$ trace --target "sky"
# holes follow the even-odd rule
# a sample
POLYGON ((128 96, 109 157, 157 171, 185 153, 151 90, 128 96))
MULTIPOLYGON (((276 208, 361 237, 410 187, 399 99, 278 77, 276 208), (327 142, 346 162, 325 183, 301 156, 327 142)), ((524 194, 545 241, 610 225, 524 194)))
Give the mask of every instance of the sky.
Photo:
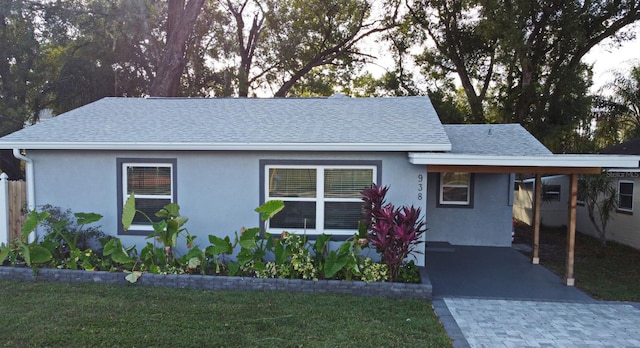
POLYGON ((593 48, 583 59, 584 63, 593 64, 594 82, 591 92, 594 93, 604 85, 612 80, 616 71, 624 73, 630 69, 632 65, 640 65, 640 26, 637 26, 636 31, 638 37, 634 40, 625 43, 620 47, 612 47, 611 42, 605 42, 593 48))

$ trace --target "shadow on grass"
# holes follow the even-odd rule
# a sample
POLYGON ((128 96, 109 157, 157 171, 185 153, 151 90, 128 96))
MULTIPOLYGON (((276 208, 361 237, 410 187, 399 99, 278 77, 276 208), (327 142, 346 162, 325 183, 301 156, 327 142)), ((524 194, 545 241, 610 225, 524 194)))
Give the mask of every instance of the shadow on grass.
MULTIPOLYGON (((609 240, 605 247, 599 239, 580 233, 576 233, 575 254, 575 265, 574 270, 576 282, 576 286, 598 299, 612 301, 627 301, 640 302, 640 250, 635 249, 609 240)), ((541 226, 539 249, 540 263, 559 275, 564 277, 566 257, 566 228, 557 228, 541 226)), ((531 245, 533 240, 533 227, 518 221, 515 226, 514 244, 524 244, 531 245)), ((531 256, 531 251, 520 251, 527 255, 531 256)))

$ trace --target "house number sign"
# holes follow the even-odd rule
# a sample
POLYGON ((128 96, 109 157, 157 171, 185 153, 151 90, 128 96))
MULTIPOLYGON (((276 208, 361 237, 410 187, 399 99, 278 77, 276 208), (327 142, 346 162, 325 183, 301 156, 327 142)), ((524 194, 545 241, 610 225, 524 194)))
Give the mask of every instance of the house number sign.
POLYGON ((424 183, 424 178, 423 174, 418 174, 417 179, 417 198, 418 200, 422 200, 423 199, 424 183))

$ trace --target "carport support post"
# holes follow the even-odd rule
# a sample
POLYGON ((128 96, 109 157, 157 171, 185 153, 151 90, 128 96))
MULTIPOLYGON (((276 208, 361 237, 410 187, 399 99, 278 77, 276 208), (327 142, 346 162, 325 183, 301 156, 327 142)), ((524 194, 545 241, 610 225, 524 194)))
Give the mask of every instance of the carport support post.
POLYGON ((532 264, 539 264, 539 245, 540 225, 541 213, 540 215, 541 203, 541 195, 542 189, 541 174, 535 174, 534 210, 533 212, 534 226, 533 246, 532 259, 532 264))
POLYGON ((567 234, 567 248, 566 263, 565 284, 568 286, 575 286, 574 269, 574 261, 575 241, 576 219, 577 193, 577 174, 570 174, 570 186, 569 209, 569 220, 567 234))

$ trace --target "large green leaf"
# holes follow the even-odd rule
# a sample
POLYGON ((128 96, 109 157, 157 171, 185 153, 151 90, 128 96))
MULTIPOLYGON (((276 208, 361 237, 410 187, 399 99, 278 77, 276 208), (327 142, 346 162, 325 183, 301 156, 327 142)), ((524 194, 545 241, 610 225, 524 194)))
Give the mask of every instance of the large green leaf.
POLYGON ((231 262, 228 264, 229 274, 231 276, 235 276, 239 274, 240 268, 240 264, 237 262, 231 262))
POLYGON ((0 245, 0 263, 1 265, 8 256, 10 252, 10 248, 8 247, 3 243, 1 244, 0 245))
POLYGON ((142 272, 137 271, 133 271, 124 278, 128 281, 128 282, 133 283, 137 282, 140 277, 141 277, 142 273, 142 272))
POLYGON ((261 232, 259 228, 251 228, 243 231, 240 236, 238 242, 241 247, 247 249, 253 249, 257 247, 256 240, 257 235, 261 232))
POLYGON ((132 258, 128 255, 124 249, 116 249, 111 255, 112 260, 118 263, 123 264, 127 264, 131 262, 132 262, 132 258))
POLYGON ((127 231, 130 227, 133 221, 134 217, 136 213, 135 200, 133 191, 129 196, 125 203, 123 207, 122 218, 122 222, 124 231, 127 231))
POLYGON ((256 271, 264 271, 265 269, 265 264, 261 261, 256 261, 253 266, 253 269, 256 271))
POLYGON ((77 220, 77 224, 79 225, 83 225, 88 224, 99 221, 103 217, 101 214, 93 213, 87 213, 79 212, 74 214, 77 220))
POLYGON ((273 250, 275 258, 275 263, 279 265, 283 264, 288 260, 291 255, 291 253, 288 248, 285 248, 282 242, 282 240, 278 240, 275 245, 273 250))
POLYGON ((31 245, 30 247, 29 245, 30 260, 31 264, 35 264, 48 262, 52 259, 52 255, 50 251, 47 249, 41 246, 37 245, 31 245))
POLYGON ((154 234, 148 238, 150 238, 156 236, 157 236, 162 233, 163 233, 167 226, 167 224, 166 220, 162 220, 152 224, 155 234, 154 234))
POLYGON ((119 239, 115 238, 108 241, 105 245, 103 249, 103 255, 107 256, 111 255, 112 260, 118 263, 123 264, 127 264, 133 261, 132 258, 124 247, 119 239))
POLYGON ((209 254, 214 256, 222 254, 230 254, 234 251, 232 245, 228 236, 224 239, 213 235, 209 235, 209 240, 211 244, 206 250, 209 254))
POLYGON ((19 242, 20 244, 21 254, 24 260, 27 265, 31 266, 31 256, 29 246, 30 245, 23 242, 19 242))
POLYGON ((166 219, 174 217, 178 217, 180 214, 179 212, 180 208, 178 204, 174 203, 170 203, 170 204, 165 205, 162 209, 155 214, 158 217, 164 218, 166 219))
POLYGON ((240 265, 245 265, 255 258, 253 256, 253 255, 251 251, 246 249, 244 249, 240 251, 237 256, 237 260, 240 265))
POLYGON ((36 229, 39 224, 50 216, 50 213, 45 211, 39 213, 33 209, 28 215, 22 227, 21 236, 22 234, 22 240, 26 243, 28 239, 28 235, 36 229))
POLYGON ((344 254, 340 255, 332 250, 327 256, 324 267, 325 278, 329 279, 334 277, 337 273, 345 267, 348 261, 348 257, 344 254))
POLYGON ((169 219, 171 220, 167 220, 167 236, 166 240, 163 241, 166 247, 167 246, 175 246, 177 242, 177 236, 179 232, 179 230, 180 224, 178 220, 174 219, 169 219))
POLYGON ((281 200, 270 200, 255 209, 255 211, 261 214, 262 222, 270 219, 274 216, 279 212, 284 209, 284 202, 281 200))
POLYGON ((326 247, 331 238, 331 235, 323 234, 322 234, 318 236, 317 237, 313 247, 314 252, 318 255, 323 255, 326 251, 326 247))

